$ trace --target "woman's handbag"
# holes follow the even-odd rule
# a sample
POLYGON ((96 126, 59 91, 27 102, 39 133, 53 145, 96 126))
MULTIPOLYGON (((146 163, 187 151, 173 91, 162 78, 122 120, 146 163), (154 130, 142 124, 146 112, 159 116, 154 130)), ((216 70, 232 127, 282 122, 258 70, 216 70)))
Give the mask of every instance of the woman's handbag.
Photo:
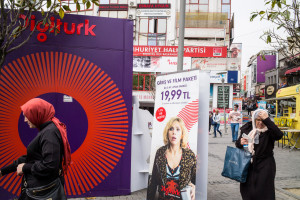
POLYGON ((222 176, 235 180, 242 183, 246 182, 246 180, 252 156, 251 153, 242 149, 227 146, 226 154, 225 156, 224 167, 222 172, 222 176))
POLYGON ((64 190, 64 188, 61 182, 60 177, 59 177, 52 182, 44 186, 37 187, 33 188, 26 188, 26 193, 29 198, 33 200, 66 200, 66 196, 64 190))

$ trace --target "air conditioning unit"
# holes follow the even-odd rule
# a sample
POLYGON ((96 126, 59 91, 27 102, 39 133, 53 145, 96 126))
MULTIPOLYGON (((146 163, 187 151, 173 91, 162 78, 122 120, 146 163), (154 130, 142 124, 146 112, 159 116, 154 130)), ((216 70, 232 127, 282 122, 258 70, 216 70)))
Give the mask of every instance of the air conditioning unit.
POLYGON ((135 15, 131 14, 129 14, 128 17, 128 19, 133 20, 135 19, 135 15))
POLYGON ((137 7, 136 1, 134 0, 129 0, 129 7, 137 7))

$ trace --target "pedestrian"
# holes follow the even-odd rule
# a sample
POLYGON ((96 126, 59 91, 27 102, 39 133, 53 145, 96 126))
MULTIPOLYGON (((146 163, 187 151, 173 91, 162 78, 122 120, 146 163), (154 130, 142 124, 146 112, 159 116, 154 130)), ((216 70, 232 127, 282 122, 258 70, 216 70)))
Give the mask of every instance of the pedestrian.
POLYGON ((234 106, 234 110, 230 112, 229 117, 229 118, 231 121, 232 138, 232 142, 235 142, 237 139, 238 138, 239 124, 241 118, 241 114, 238 110, 238 106, 236 103, 234 106))
POLYGON ((247 109, 248 113, 247 112, 248 116, 251 116, 251 112, 253 108, 253 106, 251 102, 249 101, 247 105, 247 109))
POLYGON ((241 134, 239 138, 236 143, 237 148, 243 148, 243 144, 244 145, 248 144, 248 149, 252 154, 252 158, 248 173, 246 182, 240 184, 240 189, 241 195, 243 200, 275 200, 275 188, 274 183, 276 171, 276 166, 274 156, 273 157, 274 142, 281 139, 283 135, 281 131, 271 120, 265 110, 259 109, 254 111, 252 115, 252 124, 250 121, 241 127, 241 134), (250 137, 250 140, 242 137, 244 133, 250 137))
MULTIPOLYGON (((30 143, 27 148, 27 154, 19 158, 10 165, 2 168, 0 172, 0 176, 3 176, 13 172, 17 172, 17 175, 22 176, 21 193, 19 200, 26 200, 31 199, 26 192, 27 188, 29 191, 37 187, 44 193, 40 195, 48 195, 44 192, 57 188, 61 189, 56 191, 60 200, 66 199, 65 193, 63 188, 64 182, 63 175, 66 173, 71 161, 71 157, 70 146, 67 137, 66 126, 56 118, 54 117, 55 113, 53 105, 39 98, 35 98, 30 100, 20 107, 24 116, 24 121, 27 122, 30 128, 37 128, 39 131, 37 135, 30 143)), ((43 198, 37 197, 40 193, 34 193, 36 199, 45 199, 43 198)))
POLYGON ((209 134, 210 136, 211 126, 213 123, 213 115, 210 111, 209 114, 209 134))
POLYGON ((166 199, 180 200, 182 199, 181 195, 181 191, 187 186, 191 187, 190 194, 192 200, 195 200, 195 188, 196 166, 196 158, 194 153, 190 149, 186 148, 188 139, 187 130, 185 127, 183 120, 177 117, 174 117, 169 120, 164 129, 163 134, 163 139, 165 146, 160 147, 157 151, 155 156, 151 178, 149 179, 149 183, 147 191, 147 200, 154 200, 156 191, 158 191, 158 200, 168 200, 166 199))
POLYGON ((220 130, 219 131, 220 123, 220 116, 219 111, 220 110, 216 109, 214 114, 213 117, 214 133, 214 137, 212 138, 216 138, 217 136, 216 137, 216 132, 219 132, 221 138, 222 136, 222 134, 220 130))

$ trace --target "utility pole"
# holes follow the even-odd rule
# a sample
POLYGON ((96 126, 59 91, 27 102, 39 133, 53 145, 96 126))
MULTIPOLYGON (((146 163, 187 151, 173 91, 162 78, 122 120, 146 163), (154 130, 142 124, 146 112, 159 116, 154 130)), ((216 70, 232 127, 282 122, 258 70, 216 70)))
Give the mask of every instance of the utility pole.
POLYGON ((225 80, 222 74, 222 83, 223 97, 223 102, 224 116, 224 124, 225 134, 227 134, 226 121, 226 111, 225 96, 225 92, 224 87, 225 89, 224 84, 225 80))
POLYGON ((184 47, 184 40, 185 22, 185 16, 186 0, 180 0, 180 11, 179 28, 179 34, 178 51, 178 56, 177 67, 177 71, 182 71, 183 69, 183 65, 184 47))

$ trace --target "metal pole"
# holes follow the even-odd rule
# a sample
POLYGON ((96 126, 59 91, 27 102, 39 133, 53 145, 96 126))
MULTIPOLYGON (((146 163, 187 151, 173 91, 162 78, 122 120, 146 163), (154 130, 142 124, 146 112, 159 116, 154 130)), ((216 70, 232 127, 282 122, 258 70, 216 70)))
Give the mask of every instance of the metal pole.
POLYGON ((224 124, 225 134, 227 134, 226 121, 226 108, 225 101, 225 97, 224 84, 225 80, 222 76, 222 83, 223 97, 223 102, 224 116, 224 124))
POLYGON ((226 28, 224 24, 224 46, 226 46, 226 28))
POLYGON ((179 35, 178 52, 178 60, 177 71, 182 71, 183 69, 183 63, 184 45, 184 38, 185 20, 185 16, 186 0, 180 0, 180 11, 179 28, 179 35))

